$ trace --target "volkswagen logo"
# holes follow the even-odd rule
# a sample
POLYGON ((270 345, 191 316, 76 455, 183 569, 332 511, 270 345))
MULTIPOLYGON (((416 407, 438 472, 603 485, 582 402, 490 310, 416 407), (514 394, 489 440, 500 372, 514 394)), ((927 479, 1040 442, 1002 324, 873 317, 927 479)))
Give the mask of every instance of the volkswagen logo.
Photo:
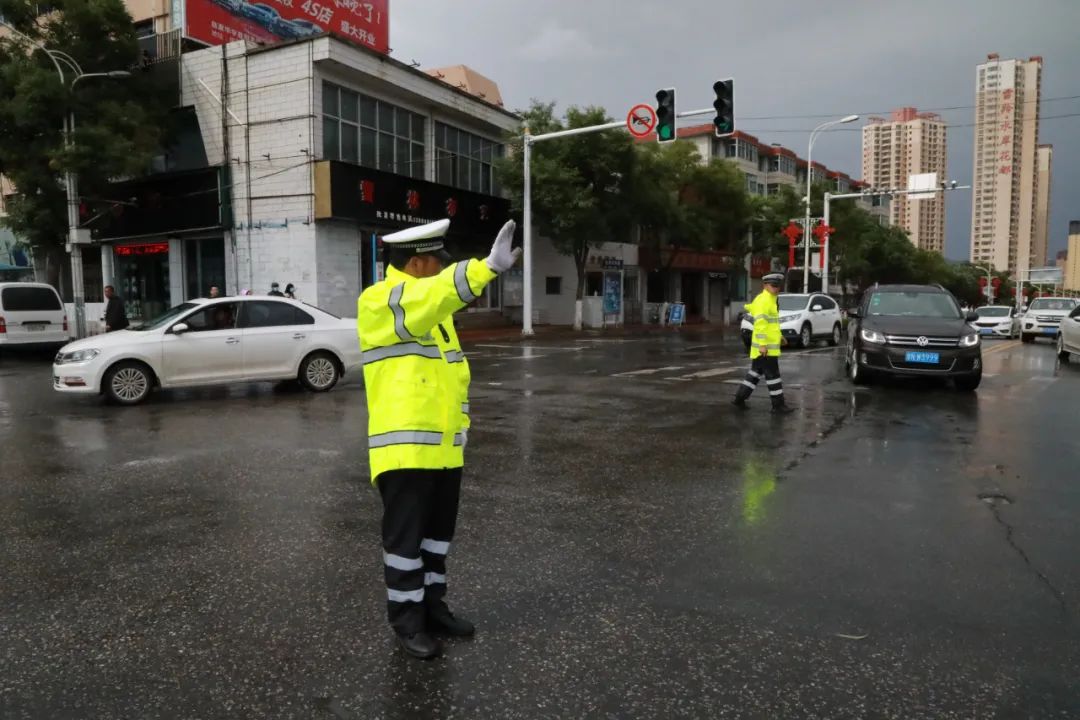
POLYGON ((919 336, 916 341, 920 347, 926 347, 929 342, 928 338, 925 336, 919 336))

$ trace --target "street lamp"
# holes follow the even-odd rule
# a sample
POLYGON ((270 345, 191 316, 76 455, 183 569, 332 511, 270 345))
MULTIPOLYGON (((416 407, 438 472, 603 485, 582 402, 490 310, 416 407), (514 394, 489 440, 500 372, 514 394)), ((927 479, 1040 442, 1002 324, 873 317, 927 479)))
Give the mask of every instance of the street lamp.
MULTIPOLYGON (((88 232, 80 235, 78 227, 78 202, 77 179, 72 171, 65 170, 65 187, 67 198, 67 209, 68 231, 67 248, 71 255, 72 292, 75 311, 76 336, 81 339, 86 336, 85 297, 82 256, 82 245, 88 242, 88 232)), ((73 93, 77 84, 84 79, 96 79, 125 80, 133 76, 128 70, 117 70, 105 72, 85 73, 77 61, 65 52, 52 49, 24 34, 0 18, 0 23, 25 42, 45 53, 53 63, 62 85, 66 85, 65 67, 74 75, 68 89, 73 93)), ((75 123, 74 111, 70 110, 65 120, 63 129, 65 148, 72 148, 75 123)))
POLYGON ((986 273, 986 285, 984 294, 988 303, 992 302, 991 298, 992 288, 992 267, 974 264, 973 267, 986 273))
MULTIPOLYGON (((859 115, 853 114, 840 119, 826 122, 818 126, 811 132, 807 156, 807 187, 805 201, 806 205, 804 231, 804 264, 803 293, 809 293, 810 244, 811 228, 811 223, 810 219, 811 211, 812 165, 812 153, 813 147, 819 133, 835 125, 851 123, 859 120, 859 115)), ((823 292, 827 292, 827 288, 823 288, 823 292)))

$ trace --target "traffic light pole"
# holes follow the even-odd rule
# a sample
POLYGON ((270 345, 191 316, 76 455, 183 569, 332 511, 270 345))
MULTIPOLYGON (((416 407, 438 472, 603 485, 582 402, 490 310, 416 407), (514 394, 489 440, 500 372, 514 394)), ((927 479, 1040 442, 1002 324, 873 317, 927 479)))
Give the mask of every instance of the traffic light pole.
MULTIPOLYGON (((626 121, 621 121, 536 135, 530 134, 527 125, 523 135, 523 269, 523 305, 522 336, 532 337, 535 332, 533 326, 533 284, 532 280, 533 258, 533 234, 531 188, 531 149, 533 144, 544 141, 610 130, 626 129, 626 121)), ((676 113, 677 118, 692 117, 716 113, 715 107, 702 109, 676 113)))

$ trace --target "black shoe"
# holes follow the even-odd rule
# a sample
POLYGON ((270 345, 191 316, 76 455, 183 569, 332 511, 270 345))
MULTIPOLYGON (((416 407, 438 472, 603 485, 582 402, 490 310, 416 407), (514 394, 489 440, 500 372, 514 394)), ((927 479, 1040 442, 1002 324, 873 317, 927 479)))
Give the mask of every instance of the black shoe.
POLYGON ((474 624, 464 619, 456 617, 443 602, 428 608, 428 626, 434 632, 441 632, 453 637, 472 637, 475 632, 474 624))
POLYGON ((737 397, 730 401, 732 405, 741 410, 745 410, 750 409, 745 399, 737 397))
POLYGON ((772 406, 772 414, 784 415, 789 414, 795 412, 795 408, 784 404, 772 406))
POLYGON ((442 651, 441 645, 437 640, 427 633, 422 632, 408 635, 396 634, 395 635, 399 644, 407 654, 420 659, 431 659, 439 656, 442 651))

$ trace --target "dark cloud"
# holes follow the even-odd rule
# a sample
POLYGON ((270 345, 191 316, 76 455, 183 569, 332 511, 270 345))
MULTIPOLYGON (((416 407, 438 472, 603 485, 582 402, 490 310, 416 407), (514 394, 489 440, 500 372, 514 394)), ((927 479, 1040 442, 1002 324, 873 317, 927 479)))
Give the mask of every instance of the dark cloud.
MULTIPOLYGON (((974 105, 975 66, 993 51, 1004 57, 1044 57, 1043 116, 1080 113, 1080 100, 1049 101, 1045 99, 1080 95, 1080 54, 1076 50, 1076 28, 1080 26, 1080 0, 907 0, 900 2, 773 0, 766 2, 699 0, 550 0, 543 2, 492 0, 435 3, 394 1, 391 38, 395 56, 430 66, 465 63, 498 81, 508 106, 520 109, 533 97, 568 104, 598 104, 618 117, 636 102, 650 101, 656 88, 676 85, 681 109, 709 106, 712 82, 719 77, 735 77, 739 127, 766 142, 780 142, 805 155, 809 129, 821 120, 797 116, 883 113, 907 105, 929 110, 974 105)), ((1080 117, 1044 121, 1039 141, 1055 145, 1050 237, 1051 252, 1064 246, 1068 220, 1080 218, 1073 190, 1080 182, 1080 117)), ((971 108, 940 111, 949 124, 949 175, 967 184, 972 173, 971 108)), ((816 143, 814 156, 831 167, 860 177, 860 136, 857 125, 852 130, 832 132, 816 143)), ((970 229, 970 193, 956 192, 948 203, 947 256, 967 258, 970 229)))

